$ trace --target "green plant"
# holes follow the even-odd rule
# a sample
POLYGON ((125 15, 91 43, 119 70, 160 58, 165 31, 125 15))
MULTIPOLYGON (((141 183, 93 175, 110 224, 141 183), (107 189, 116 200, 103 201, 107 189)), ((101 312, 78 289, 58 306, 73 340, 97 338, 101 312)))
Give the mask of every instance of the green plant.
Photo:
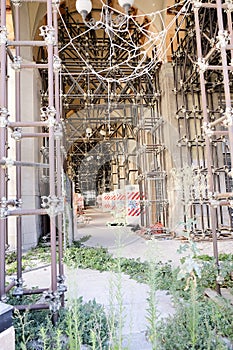
MULTIPOLYGON (((29 251, 23 254, 22 259, 22 271, 25 271, 27 267, 31 269, 38 266, 38 262, 43 263, 49 263, 50 261, 50 251, 49 247, 40 246, 40 245, 35 248, 33 248, 29 251)), ((17 269, 17 260, 16 253, 14 252, 8 252, 6 255, 6 273, 9 275, 16 273, 17 269)))
POLYGON ((13 320, 16 332, 16 350, 24 350, 28 349, 33 350, 37 345, 38 349, 41 346, 43 350, 60 350, 54 346, 59 345, 62 350, 65 346, 69 346, 69 350, 78 350, 81 348, 81 344, 84 344, 92 346, 95 341, 95 349, 105 349, 107 341, 109 337, 109 332, 107 318, 103 307, 94 300, 84 303, 82 298, 77 299, 69 302, 66 308, 61 309, 59 313, 59 319, 56 326, 52 326, 51 316, 50 312, 46 310, 40 311, 27 311, 23 313, 16 311, 13 320), (95 332, 96 337, 92 336, 95 332))
POLYGON ((8 252, 6 253, 5 262, 6 264, 10 264, 16 261, 17 257, 16 252, 14 251, 10 251, 12 252, 8 252))
POLYGON ((83 333, 81 321, 81 314, 80 310, 81 304, 81 299, 76 300, 72 301, 68 307, 69 312, 66 312, 64 316, 64 321, 62 321, 62 327, 66 334, 68 339, 68 345, 70 350, 78 350, 81 348, 82 340, 82 335, 83 333))
MULTIPOLYGON (((149 264, 148 262, 142 262, 140 258, 136 259, 131 259, 120 257, 115 258, 110 254, 108 252, 106 248, 100 247, 77 247, 74 245, 71 247, 66 249, 64 256, 64 263, 68 266, 72 268, 81 268, 85 269, 87 268, 94 269, 100 271, 109 271, 118 272, 120 267, 121 272, 126 274, 137 281, 143 283, 147 283, 149 264)), ((155 276, 158 289, 169 289, 176 274, 177 274, 176 270, 173 271, 172 267, 170 262, 166 263, 159 262, 154 265, 155 276)))
POLYGON ((112 265, 114 260, 111 255, 107 251, 107 249, 100 247, 101 248, 83 247, 77 247, 74 245, 71 247, 66 249, 64 256, 64 262, 67 266, 75 268, 89 268, 98 270, 103 271, 110 270, 110 266, 112 265))
POLYGON ((15 310, 15 319, 17 319, 17 323, 18 324, 14 323, 16 338, 16 344, 17 344, 19 349, 22 350, 26 350, 27 348, 27 343, 28 343, 30 339, 30 335, 28 333, 27 328, 30 324, 30 320, 28 320, 28 312, 23 313, 25 314, 19 314, 21 313, 17 310, 15 310))
POLYGON ((157 280, 155 272, 155 264, 152 260, 148 271, 147 281, 148 280, 149 289, 147 301, 148 303, 147 311, 148 331, 148 336, 149 340, 152 345, 152 350, 156 350, 157 346, 157 318, 158 320, 157 307, 156 295, 157 285, 157 280))
POLYGON ((226 350, 228 348, 224 342, 222 337, 226 336, 232 340, 233 320, 233 314, 232 309, 222 308, 208 300, 202 301, 196 301, 196 307, 197 317, 195 323, 196 334, 194 339, 192 327, 190 323, 190 315, 193 315, 193 307, 192 303, 187 303, 180 301, 176 308, 176 312, 175 316, 159 323, 158 328, 158 350, 188 350, 192 349, 199 350, 226 350), (231 326, 231 332, 228 331, 231 326))

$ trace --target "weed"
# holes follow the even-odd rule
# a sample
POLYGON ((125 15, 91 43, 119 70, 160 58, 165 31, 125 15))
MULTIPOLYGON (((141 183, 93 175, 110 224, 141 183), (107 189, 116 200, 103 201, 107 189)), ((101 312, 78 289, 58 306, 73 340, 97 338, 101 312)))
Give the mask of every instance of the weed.
POLYGON ((226 328, 226 319, 229 326, 233 327, 232 315, 233 317, 232 311, 226 309, 222 310, 215 304, 213 304, 210 300, 200 301, 196 300, 195 305, 195 312, 194 312, 192 303, 185 303, 179 300, 179 304, 176 307, 176 312, 175 316, 166 320, 167 321, 162 320, 158 326, 158 350, 188 350, 192 349, 199 350, 226 350, 227 348, 226 344, 222 341, 222 336, 226 335, 231 338, 231 336, 226 328), (194 313, 197 315, 196 319, 191 319, 194 317, 194 313))
POLYGON ((68 302, 67 307, 60 310, 59 319, 55 327, 52 326, 51 316, 50 312, 45 310, 41 311, 26 311, 25 313, 15 312, 13 320, 16 332, 16 350, 36 349, 34 348, 41 346, 43 350, 59 349, 56 344, 61 344, 60 347, 62 349, 68 346, 69 350, 80 350, 82 344, 86 344, 92 346, 94 341, 96 350, 104 348, 109 337, 109 333, 107 319, 103 307, 94 300, 86 303, 83 302, 82 298, 68 302), (98 345, 96 339, 93 338, 93 332, 98 336, 98 345))

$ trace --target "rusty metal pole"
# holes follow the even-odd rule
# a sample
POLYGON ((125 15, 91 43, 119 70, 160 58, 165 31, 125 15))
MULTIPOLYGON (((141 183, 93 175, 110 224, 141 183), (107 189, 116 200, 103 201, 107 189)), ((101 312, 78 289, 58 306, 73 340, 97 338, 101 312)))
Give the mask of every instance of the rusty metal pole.
MULTIPOLYGON (((18 288, 21 287, 22 289, 22 217, 18 215, 16 219, 17 237, 17 279, 16 283, 18 288)), ((20 78, 20 71, 16 71, 15 74, 15 119, 16 123, 21 121, 21 101, 20 78)), ((22 171, 19 165, 16 169, 16 198, 19 202, 22 197, 22 188, 21 190, 22 182, 22 171)), ((15 6, 15 40, 20 40, 20 23, 19 2, 15 6)), ((16 142, 16 161, 21 161, 21 142, 16 142)), ((20 58, 20 48, 18 45, 15 50, 16 58, 20 58)))
MULTIPOLYGON (((53 54, 54 36, 54 32, 52 16, 52 0, 47 0, 47 23, 48 35, 47 39, 48 61, 48 107, 51 112, 48 116, 49 120, 49 184, 50 196, 52 200, 56 198, 55 187, 55 144, 54 131, 55 117, 56 113, 54 107, 54 92, 53 69, 53 54)), ((57 270, 56 247, 56 219, 55 215, 53 211, 55 204, 51 203, 50 218, 50 224, 51 246, 51 290, 53 294, 57 291, 57 270)))
POLYGON ((232 46, 231 53, 231 59, 233 62, 233 30, 232 15, 232 11, 230 11, 230 8, 227 12, 228 29, 229 31, 230 45, 232 46))
MULTIPOLYGON (((214 192, 214 183, 213 179, 212 166, 213 162, 211 150, 211 145, 209 137, 205 134, 205 146, 206 154, 205 156, 207 168, 207 181, 208 191, 211 196, 214 192)), ((213 241, 213 251, 218 271, 219 271, 219 262, 217 240, 217 228, 216 213, 216 209, 212 206, 210 206, 210 211, 211 225, 213 241)), ((200 82, 201 92, 202 108, 203 112, 203 121, 207 126, 209 122, 207 100, 205 84, 204 70, 200 68, 199 71, 200 82)), ((199 62, 203 62, 202 47, 200 26, 199 19, 199 7, 195 7, 194 3, 194 12, 196 33, 197 47, 197 53, 199 62)), ((219 294, 221 293, 220 289, 220 285, 216 282, 216 290, 219 294)))
MULTIPOLYGON (((217 8, 217 19, 219 32, 218 33, 221 56, 223 71, 223 80, 224 88, 225 102, 226 108, 225 113, 227 120, 228 129, 229 135, 229 142, 231 162, 231 171, 230 176, 233 177, 233 109, 231 105, 231 97, 228 67, 227 60, 227 51, 226 53, 227 40, 224 36, 224 32, 223 15, 222 0, 216 0, 217 8)), ((231 26, 230 31, 230 38, 232 41, 232 20, 228 17, 229 25, 231 26)))
MULTIPOLYGON (((7 40, 6 21, 6 0, 1 0, 1 18, 0 29, 1 33, 0 50, 0 62, 1 66, 0 77, 0 160, 4 157, 6 157, 6 143, 7 139, 6 128, 7 117, 6 94, 6 67, 7 63, 6 58, 6 44, 7 40)), ((6 179, 6 172, 4 167, 0 166, 0 201, 1 205, 0 220, 0 300, 4 298, 5 292, 5 254, 6 236, 7 232, 6 227, 6 219, 4 213, 4 201, 6 198, 6 188, 7 184, 6 179)))
MULTIPOLYGON (((62 284, 64 281, 64 274, 63 261, 62 263, 63 257, 63 231, 62 233, 63 226, 62 222, 63 214, 59 212, 57 218, 58 240, 58 256, 59 278, 59 282, 62 284)), ((56 155, 57 189, 57 196, 61 201, 62 195, 62 156, 61 151, 62 141, 59 136, 56 140, 56 155)), ((56 120, 61 127, 60 108, 60 84, 59 73, 60 69, 56 69, 54 72, 54 77, 55 83, 54 87, 55 91, 55 98, 56 120)), ((55 56, 59 61, 58 44, 58 28, 57 9, 57 5, 53 5, 53 19, 55 34, 55 39, 54 52, 55 56)))

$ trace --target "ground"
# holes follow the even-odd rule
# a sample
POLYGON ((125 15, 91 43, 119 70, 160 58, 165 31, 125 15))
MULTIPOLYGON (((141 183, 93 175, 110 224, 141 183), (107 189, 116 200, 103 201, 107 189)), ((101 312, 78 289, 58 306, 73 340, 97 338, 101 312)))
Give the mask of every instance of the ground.
MULTIPOLYGON (((105 306, 108 311, 111 296, 109 291, 111 285, 120 283, 121 287, 124 312, 124 324, 123 331, 125 342, 130 344, 130 350, 150 350, 151 346, 146 339, 146 325, 148 286, 144 284, 140 284, 124 275, 120 281, 116 280, 116 276, 110 272, 100 272, 91 270, 71 269, 65 268, 66 282, 68 289, 67 296, 75 297, 82 296, 85 302, 94 299, 105 306)), ((141 258, 143 261, 149 257, 153 257, 158 261, 172 261, 173 266, 177 266, 182 256, 190 254, 187 252, 178 255, 177 250, 183 242, 179 240, 171 239, 156 239, 150 241, 143 238, 129 228, 125 227, 110 227, 106 224, 112 220, 112 216, 108 213, 103 213, 100 209, 94 208, 90 208, 84 214, 90 218, 89 222, 83 222, 75 226, 75 239, 77 240, 86 236, 91 236, 84 244, 90 246, 102 246, 107 248, 115 256, 121 256, 129 258, 141 258)), ((23 277, 25 284, 29 287, 35 286, 46 287, 50 286, 50 267, 47 266, 42 268, 24 273, 23 277)), ((164 291, 157 291, 157 301, 160 317, 166 317, 174 312, 170 296, 164 291)), ((233 240, 218 241, 219 252, 233 253, 233 240)), ((212 255, 212 242, 196 242, 201 255, 206 254, 212 255)))

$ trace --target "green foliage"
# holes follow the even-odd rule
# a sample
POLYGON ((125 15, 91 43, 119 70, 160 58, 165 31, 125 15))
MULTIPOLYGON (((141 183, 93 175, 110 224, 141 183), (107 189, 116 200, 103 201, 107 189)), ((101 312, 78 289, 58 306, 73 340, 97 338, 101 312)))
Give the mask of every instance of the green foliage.
MULTIPOLYGON (((215 288, 217 276, 218 276, 218 273, 215 261, 213 260, 211 261, 205 261, 202 263, 201 274, 200 287, 201 285, 202 289, 209 288, 215 288)), ((221 286, 221 287, 225 288, 223 287, 233 288, 233 282, 231 278, 231 274, 233 270, 233 262, 225 260, 225 261, 220 262, 220 272, 221 276, 223 279, 221 286)))
POLYGON ((72 246, 74 247, 81 248, 79 247, 84 247, 83 243, 87 242, 91 237, 91 235, 86 235, 77 240, 72 243, 72 246))
POLYGON ((51 247, 47 246, 38 245, 37 247, 33 248, 29 251, 24 254, 23 257, 28 260, 35 260, 35 259, 40 261, 46 263, 50 262, 50 248, 51 247))
POLYGON ((101 248, 83 247, 79 247, 73 246, 65 250, 64 258, 64 262, 67 266, 75 268, 88 268, 97 270, 102 271, 108 271, 113 263, 114 259, 112 257, 107 251, 107 249, 100 247, 101 248))
MULTIPOLYGON (((220 307, 204 299, 203 290, 208 287, 215 288, 216 280, 218 273, 214 258, 207 255, 198 256, 196 246, 191 244, 181 247, 181 251, 191 248, 192 254, 188 258, 184 258, 180 267, 174 269, 170 262, 166 263, 152 261, 143 263, 140 259, 129 259, 121 257, 114 258, 106 248, 100 247, 96 248, 82 246, 89 237, 88 235, 65 250, 64 261, 67 266, 74 268, 88 268, 100 271, 114 271, 120 277, 122 272, 139 282, 147 283, 149 287, 147 312, 148 330, 148 336, 154 350, 223 350, 228 349, 222 338, 226 337, 233 342, 233 311, 231 307, 220 307), (175 316, 164 321, 158 321, 155 291, 159 289, 169 290, 177 302, 175 316)), ((122 349, 122 339, 121 330, 123 322, 123 306, 121 296, 121 281, 119 277, 114 290, 114 301, 118 306, 112 321, 106 318, 103 307, 94 300, 84 304, 82 298, 67 304, 66 308, 60 310, 60 316, 56 327, 52 327, 50 311, 28 311, 24 313, 17 312, 14 318, 14 322, 16 330, 16 350, 29 350, 33 349, 44 350, 60 349, 81 350, 81 344, 88 344, 92 350, 108 349, 115 350, 122 349), (116 329, 116 321, 118 321, 118 329, 116 329), (111 346, 107 345, 110 338, 111 346)), ((231 276, 233 269, 233 254, 220 254, 220 275, 224 278, 222 287, 233 287, 231 276)), ((50 257, 49 248, 40 246, 38 249, 34 249, 25 255, 27 262, 37 259, 45 262, 50 257)), ((31 296, 25 296, 18 298, 10 298, 10 303, 14 304, 34 302, 31 296)), ((7 265, 15 264, 15 256, 12 252, 7 258, 7 265)))
POLYGON ((7 303, 13 306, 18 305, 27 305, 34 304, 37 300, 38 296, 36 294, 28 295, 14 296, 14 288, 10 290, 10 291, 7 295, 7 303))
MULTIPOLYGON (((229 261, 233 262, 233 254, 224 253, 220 253, 219 256, 219 261, 229 261)), ((204 255, 199 255, 195 256, 196 259, 204 261, 214 261, 214 257, 212 256, 206 255, 208 254, 202 254, 204 255)))
MULTIPOLYGON (((22 259, 22 271, 24 271, 28 268, 31 269, 38 266, 38 262, 43 263, 49 263, 50 261, 50 247, 39 246, 35 248, 33 248, 29 251, 23 254, 22 259)), ((17 269, 17 257, 15 252, 8 252, 6 255, 6 273, 9 275, 16 273, 17 269)))
POLYGON ((233 330, 233 310, 230 308, 221 308, 209 300, 201 301, 196 300, 193 306, 193 302, 187 303, 183 303, 180 301, 176 307, 177 309, 175 316, 166 320, 161 321, 158 325, 157 331, 158 337, 158 345, 157 350, 188 350, 192 349, 197 350, 224 350, 228 349, 221 338, 225 336, 232 340, 233 330), (195 325, 191 322, 194 315, 193 308, 195 306, 195 313, 196 317, 194 321, 195 325), (195 327, 195 341, 193 341, 193 327, 195 327))
POLYGON ((30 341, 33 339, 38 339, 38 335, 39 335, 42 327, 46 327, 50 323, 49 314, 47 311, 44 310, 40 311, 26 311, 24 312, 14 311, 13 324, 15 328, 16 346, 16 350, 26 349, 30 349, 30 341), (21 347, 23 343, 24 347, 21 347))
POLYGON ((149 288, 148 296, 147 301, 148 305, 147 310, 148 334, 148 336, 153 350, 156 350, 157 344, 157 322, 158 314, 157 309, 156 294, 157 284, 156 271, 156 267, 154 262, 150 262, 147 277, 149 288))
POLYGON ((14 251, 10 252, 7 252, 6 255, 5 262, 6 264, 10 264, 16 261, 17 257, 16 252, 14 251))
POLYGON ((104 349, 104 348, 109 336, 107 318, 103 306, 99 304, 94 300, 84 303, 81 297, 79 299, 69 303, 66 308, 61 309, 59 315, 59 319, 55 327, 52 324, 50 312, 46 310, 38 311, 27 311, 23 313, 16 312, 13 320, 16 332, 16 350, 31 350, 37 348, 42 350, 65 349, 67 345, 70 350, 80 350, 81 344, 92 345, 94 340, 95 344, 95 349, 104 349), (94 332, 96 334, 96 338, 92 336, 94 332))
MULTIPOLYGON (((108 271, 119 272, 119 270, 139 282, 146 283, 148 282, 148 272, 150 267, 148 262, 142 262, 140 258, 136 259, 130 259, 122 257, 118 258, 114 258, 111 254, 109 254, 106 248, 100 247, 95 248, 93 247, 77 247, 74 245, 71 247, 66 249, 64 256, 64 263, 68 266, 74 268, 80 268, 84 269, 88 268, 100 271, 108 271)), ((155 276, 158 289, 169 289, 174 278, 173 273, 172 267, 170 263, 165 263, 159 262, 154 265, 155 276)))

